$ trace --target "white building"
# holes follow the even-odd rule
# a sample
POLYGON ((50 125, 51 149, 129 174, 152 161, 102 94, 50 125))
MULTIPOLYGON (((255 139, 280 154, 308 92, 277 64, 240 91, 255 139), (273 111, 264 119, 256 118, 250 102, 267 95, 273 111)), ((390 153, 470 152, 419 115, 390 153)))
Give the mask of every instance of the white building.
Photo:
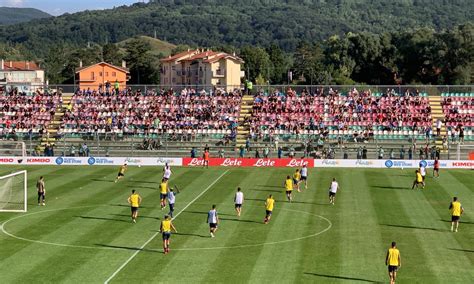
POLYGON ((45 74, 44 70, 39 67, 35 62, 29 61, 6 61, 2 59, 0 61, 0 85, 11 87, 16 87, 20 90, 24 92, 35 92, 38 88, 42 88, 45 83, 45 74))

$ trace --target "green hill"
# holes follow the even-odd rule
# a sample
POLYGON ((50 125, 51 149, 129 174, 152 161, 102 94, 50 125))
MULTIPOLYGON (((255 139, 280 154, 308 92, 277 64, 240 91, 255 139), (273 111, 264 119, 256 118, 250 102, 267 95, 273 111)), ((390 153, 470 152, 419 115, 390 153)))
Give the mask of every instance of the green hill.
MULTIPOLYGON (((176 45, 161 40, 146 36, 139 36, 135 38, 137 38, 141 39, 149 44, 151 49, 149 53, 154 56, 161 57, 167 56, 171 54, 171 52, 175 47, 176 49, 176 45)), ((125 48, 128 42, 130 42, 134 38, 130 38, 117 43, 117 46, 120 48, 122 52, 125 52, 125 48)))
POLYGON ((0 25, 9 25, 18 23, 27 22, 34 19, 38 19, 52 17, 49 14, 44 12, 37 9, 29 8, 20 8, 0 7, 0 25))
POLYGON ((10 26, 0 27, 0 41, 22 43, 39 55, 44 55, 45 48, 61 42, 78 46, 90 42, 102 44, 106 42, 119 42, 138 35, 152 36, 156 29, 157 36, 175 44, 186 44, 206 47, 228 45, 239 47, 245 45, 255 45, 268 46, 274 42, 287 51, 294 51, 301 40, 312 42, 327 39, 330 35, 366 31, 376 33, 413 30, 422 27, 432 28, 436 30, 448 29, 471 20, 474 13, 474 6, 470 0, 436 1, 428 0, 249 0, 154 0, 147 4, 139 3, 129 6, 123 6, 108 10, 79 12, 10 26))

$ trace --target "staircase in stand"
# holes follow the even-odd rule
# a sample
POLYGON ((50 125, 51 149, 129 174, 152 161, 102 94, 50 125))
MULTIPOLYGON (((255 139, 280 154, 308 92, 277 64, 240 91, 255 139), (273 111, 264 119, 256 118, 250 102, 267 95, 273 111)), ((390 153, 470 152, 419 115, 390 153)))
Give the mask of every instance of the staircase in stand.
POLYGON ((68 104, 71 102, 73 94, 71 93, 65 93, 61 95, 63 100, 62 105, 57 106, 53 117, 46 129, 46 130, 41 139, 41 142, 39 146, 39 150, 43 153, 44 149, 47 144, 52 144, 53 146, 56 142, 56 135, 61 126, 62 121, 62 117, 63 117, 68 104))
MULTIPOLYGON (((438 95, 439 96, 429 96, 429 102, 431 109, 432 122, 432 126, 433 134, 436 134, 436 123, 438 119, 442 121, 444 121, 444 117, 445 118, 441 103, 442 98, 438 95)), ((443 122, 441 129, 440 136, 434 136, 435 138, 435 144, 437 148, 443 149, 442 142, 442 137, 446 135, 447 137, 447 132, 445 124, 443 122)), ((441 150, 441 153, 447 153, 447 150, 441 150)))
POLYGON ((252 115, 252 111, 254 99, 253 96, 245 94, 242 98, 240 114, 238 119, 239 125, 237 129, 236 146, 239 147, 243 145, 244 147, 247 138, 250 132, 250 125, 249 123, 245 123, 245 118, 249 117, 252 115))

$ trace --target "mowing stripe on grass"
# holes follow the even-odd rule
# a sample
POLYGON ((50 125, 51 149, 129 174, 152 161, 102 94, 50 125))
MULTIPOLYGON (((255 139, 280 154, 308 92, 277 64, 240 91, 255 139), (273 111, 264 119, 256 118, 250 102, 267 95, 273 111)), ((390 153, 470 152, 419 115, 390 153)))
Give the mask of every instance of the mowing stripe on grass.
MULTIPOLYGON (((158 235, 161 232, 157 232, 141 246, 140 249, 135 252, 107 279, 104 283, 106 284, 110 282, 130 261, 134 259, 139 252, 158 235)), ((185 210, 191 205, 205 193, 224 176, 229 170, 227 170, 223 173, 215 180, 204 190, 195 198, 184 207, 181 211, 177 213, 173 219, 174 220, 175 219, 185 210)))

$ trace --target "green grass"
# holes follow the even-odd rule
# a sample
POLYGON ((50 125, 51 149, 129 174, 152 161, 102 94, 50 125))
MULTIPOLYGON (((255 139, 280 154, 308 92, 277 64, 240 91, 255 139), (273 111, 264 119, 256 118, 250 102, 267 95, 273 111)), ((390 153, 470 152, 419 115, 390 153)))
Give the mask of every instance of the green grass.
MULTIPOLYGON (((386 282, 388 278, 384 261, 386 250, 392 240, 397 241, 402 257, 402 267, 399 272, 399 283, 470 283, 474 277, 474 216, 473 173, 467 170, 442 171, 441 179, 427 178, 427 190, 409 191, 413 177, 412 170, 376 169, 310 169, 310 188, 304 192, 295 194, 295 203, 286 203, 281 185, 285 176, 292 173, 292 169, 220 168, 208 169, 175 167, 170 185, 178 185, 183 191, 177 196, 176 213, 188 206, 174 221, 179 233, 172 236, 171 253, 164 256, 161 247, 161 234, 155 237, 113 278, 112 282, 128 283, 137 282, 177 282, 181 283, 246 282, 261 283, 312 282, 337 283, 386 282), (453 196, 458 196, 466 210, 458 233, 450 233, 448 204, 453 196), (222 220, 215 239, 209 238, 206 214, 212 204, 217 204, 222 220), (268 194, 274 194, 277 201, 272 221, 267 225, 262 224, 264 213, 263 201, 268 194), (234 214, 233 195, 237 186, 242 186, 246 199, 240 221, 234 214), (327 189, 332 176, 339 180, 341 188, 334 207, 327 204, 327 189), (208 187, 224 173, 212 187, 208 187), (206 192, 196 199, 207 188, 206 192)), ((166 211, 160 211, 158 185, 161 169, 148 167, 130 168, 125 179, 117 184, 113 183, 118 168, 106 167, 28 167, 29 181, 29 214, 9 222, 4 226, 6 231, 19 237, 58 245, 20 240, 0 233, 0 283, 62 282, 77 283, 102 283, 108 278, 157 232, 160 220, 166 211), (129 208, 126 201, 131 189, 137 189, 143 198, 138 224, 131 224, 129 217, 129 208), (47 190, 47 206, 36 207, 36 194, 33 186, 40 174, 45 176, 47 190)), ((0 223, 24 214, 0 213, 0 223)), ((0 175, 7 174, 22 167, 2 167, 0 175)))

